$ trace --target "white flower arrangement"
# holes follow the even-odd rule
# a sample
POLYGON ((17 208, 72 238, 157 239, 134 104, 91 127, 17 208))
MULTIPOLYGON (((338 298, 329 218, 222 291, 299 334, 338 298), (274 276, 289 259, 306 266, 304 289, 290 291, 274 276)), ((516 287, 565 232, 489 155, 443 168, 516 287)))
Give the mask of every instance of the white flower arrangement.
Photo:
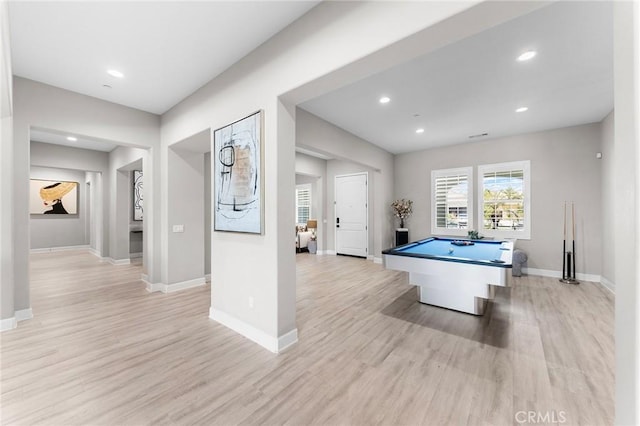
POLYGON ((409 217, 412 213, 412 207, 413 201, 405 199, 399 199, 401 200, 396 200, 391 204, 394 214, 394 216, 400 218, 400 227, 404 229, 404 220, 409 217))

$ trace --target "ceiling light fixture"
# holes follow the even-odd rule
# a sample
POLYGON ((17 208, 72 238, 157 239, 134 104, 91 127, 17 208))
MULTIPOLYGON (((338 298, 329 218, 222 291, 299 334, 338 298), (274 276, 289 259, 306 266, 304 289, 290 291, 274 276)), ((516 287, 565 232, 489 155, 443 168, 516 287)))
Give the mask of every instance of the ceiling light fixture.
POLYGON ((108 74, 114 77, 119 78, 123 78, 124 76, 124 74, 117 70, 111 69, 107 71, 108 74))
POLYGON ((528 110, 528 107, 520 107, 516 109, 515 112, 524 112, 528 110))
POLYGON ((76 140, 77 142, 77 138, 72 136, 68 136, 67 139, 67 140, 75 142, 76 140))
POLYGON ((389 103, 391 99, 389 97, 385 96, 384 96, 379 99, 379 101, 382 105, 383 104, 389 103))
POLYGON ((520 61, 526 61, 531 59, 536 56, 537 52, 535 51, 527 51, 518 56, 517 60, 520 61))
POLYGON ((425 129, 424 128, 420 128, 415 131, 417 132, 415 133, 420 134, 425 132, 425 129))

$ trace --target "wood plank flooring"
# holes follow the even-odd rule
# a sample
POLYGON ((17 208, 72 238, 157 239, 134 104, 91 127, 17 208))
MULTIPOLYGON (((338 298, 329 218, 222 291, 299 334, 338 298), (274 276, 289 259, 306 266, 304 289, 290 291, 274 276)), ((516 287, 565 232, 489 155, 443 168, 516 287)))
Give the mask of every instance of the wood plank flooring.
POLYGON ((512 289, 501 289, 482 318, 417 303, 417 289, 406 284, 406 275, 360 259, 297 254, 297 316, 299 343, 277 356, 209 319, 210 291, 208 286, 170 294, 147 293, 140 278, 141 265, 113 266, 83 252, 57 252, 31 255, 32 307, 36 318, 20 323, 18 328, 1 334, 1 424, 92 425, 232 425, 318 424, 335 425, 509 425, 518 424, 517 412, 534 411, 545 417, 537 425, 564 418, 567 424, 602 425, 614 423, 614 299, 600 284, 584 282, 577 286, 562 285, 552 278, 526 277, 515 279, 512 289))

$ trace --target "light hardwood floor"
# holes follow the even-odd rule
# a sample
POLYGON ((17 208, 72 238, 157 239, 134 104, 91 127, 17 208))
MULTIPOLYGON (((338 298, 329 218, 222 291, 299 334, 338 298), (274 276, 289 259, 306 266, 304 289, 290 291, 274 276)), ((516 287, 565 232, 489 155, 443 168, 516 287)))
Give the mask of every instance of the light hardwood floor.
POLYGON ((549 421, 564 419, 566 424, 604 425, 614 423, 614 375, 613 296, 597 284, 563 285, 554 279, 537 277, 516 278, 512 289, 501 289, 483 318, 418 304, 416 289, 406 284, 406 276, 360 259, 297 254, 297 299, 299 343, 277 356, 209 319, 210 286, 170 294, 148 293, 140 279, 140 265, 111 266, 82 251, 31 255, 33 319, 20 323, 18 329, 1 333, 1 424, 93 425, 220 424, 436 425, 449 424, 491 425, 516 424, 519 411, 537 411, 549 421))

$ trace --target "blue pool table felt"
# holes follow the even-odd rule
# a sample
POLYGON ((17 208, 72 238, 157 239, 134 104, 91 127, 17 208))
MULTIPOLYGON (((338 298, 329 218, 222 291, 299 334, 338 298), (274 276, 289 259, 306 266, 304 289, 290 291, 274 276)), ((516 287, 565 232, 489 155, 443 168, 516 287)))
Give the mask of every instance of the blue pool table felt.
POLYGON ((458 246, 450 243, 459 240, 440 238, 429 238, 416 242, 412 243, 389 250, 385 250, 384 254, 391 254, 430 258, 434 258, 443 260, 469 262, 488 262, 496 266, 511 267, 511 263, 498 263, 492 261, 501 259, 503 251, 501 248, 502 241, 474 241, 474 245, 464 246, 458 246))

